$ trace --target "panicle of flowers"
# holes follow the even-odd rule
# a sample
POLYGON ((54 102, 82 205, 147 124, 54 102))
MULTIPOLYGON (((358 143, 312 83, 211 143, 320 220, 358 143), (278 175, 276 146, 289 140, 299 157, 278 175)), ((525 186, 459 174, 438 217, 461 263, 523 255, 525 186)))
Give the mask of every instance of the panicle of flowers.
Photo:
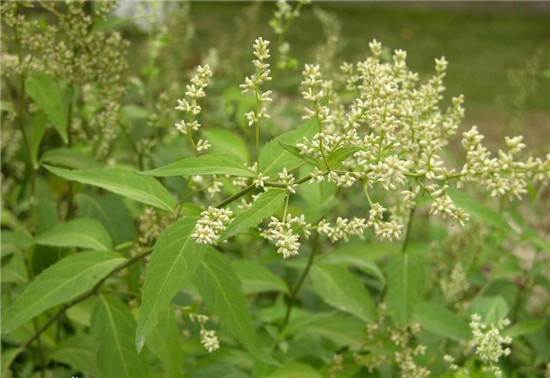
POLYGON ((287 214, 286 219, 280 220, 275 217, 271 217, 268 225, 266 229, 262 231, 261 236, 275 244, 277 248, 277 253, 282 254, 284 259, 298 255, 301 244, 300 241, 300 236, 297 232, 301 231, 306 238, 310 236, 311 225, 305 221, 304 214, 298 217, 287 214))
POLYGON ((482 371, 492 372, 497 377, 502 377, 502 372, 497 364, 501 357, 507 357, 511 352, 510 348, 505 346, 512 344, 512 338, 507 336, 502 336, 501 331, 511 323, 508 319, 501 320, 496 323, 486 324, 481 321, 481 317, 477 314, 472 314, 469 325, 472 333, 472 338, 469 342, 469 347, 475 348, 475 355, 484 365, 482 371))
POLYGON ((350 220, 346 218, 338 217, 333 228, 330 223, 323 219, 316 225, 317 232, 326 236, 334 243, 342 239, 346 241, 348 240, 350 235, 355 235, 363 239, 364 231, 368 226, 365 219, 363 218, 356 217, 350 220))
POLYGON ((212 72, 208 64, 203 65, 205 66, 198 66, 194 75, 191 79, 191 83, 186 86, 185 98, 177 100, 178 105, 174 108, 187 114, 187 120, 181 120, 175 124, 177 130, 187 136, 192 145, 195 156, 196 155, 201 152, 207 150, 210 146, 209 142, 205 140, 199 140, 196 144, 191 133, 200 129, 201 125, 195 118, 201 113, 201 108, 198 104, 197 100, 206 96, 205 89, 208 85, 209 81, 212 76, 212 72))
POLYGON ((232 211, 228 209, 217 208, 209 206, 207 210, 201 213, 201 219, 198 220, 191 237, 199 244, 209 244, 213 245, 216 244, 221 234, 227 227, 231 221, 232 211))
POLYGON ((459 186, 469 182, 474 182, 484 187, 493 196, 498 196, 511 199, 520 197, 526 193, 527 178, 532 177, 536 180, 542 181, 550 179, 550 154, 546 156, 546 161, 530 157, 524 161, 517 161, 516 157, 525 146, 522 142, 523 136, 506 137, 505 141, 508 148, 507 153, 499 149, 497 157, 493 157, 486 147, 480 143, 484 137, 478 131, 477 127, 473 126, 469 131, 463 133, 462 144, 466 152, 466 162, 463 167, 459 179, 459 186))
POLYGON ((464 296, 468 291, 470 287, 470 284, 467 280, 466 274, 463 267, 459 261, 454 267, 451 273, 450 277, 443 277, 440 283, 441 290, 446 301, 455 305, 462 300, 464 296))
POLYGON ((291 193, 296 193, 295 189, 297 186, 295 177, 292 174, 288 173, 286 167, 284 167, 282 172, 278 173, 279 183, 286 185, 286 190, 291 193))
POLYGON ((264 103, 272 101, 271 95, 272 91, 269 90, 261 93, 260 89, 260 85, 271 80, 271 70, 269 69, 270 65, 265 61, 270 57, 269 52, 269 46, 270 42, 260 37, 255 40, 255 42, 253 46, 256 59, 252 60, 256 70, 254 75, 245 78, 245 83, 240 85, 243 94, 251 92, 255 95, 257 105, 257 109, 255 111, 251 111, 245 114, 249 126, 257 125, 261 118, 270 118, 264 105, 264 103))
POLYGON ((284 35, 290 26, 293 20, 300 15, 300 11, 303 5, 312 3, 310 0, 298 0, 294 8, 285 0, 276 0, 276 6, 277 8, 269 24, 273 29, 275 33, 279 36, 278 41, 278 46, 277 67, 281 69, 294 68, 297 66, 297 61, 289 56, 290 48, 289 43, 284 40, 284 35))

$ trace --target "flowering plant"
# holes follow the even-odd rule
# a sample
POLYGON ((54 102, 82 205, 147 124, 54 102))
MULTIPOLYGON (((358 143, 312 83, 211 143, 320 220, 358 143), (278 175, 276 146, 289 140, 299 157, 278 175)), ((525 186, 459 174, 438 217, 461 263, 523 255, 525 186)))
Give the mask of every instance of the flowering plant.
MULTIPOLYGON (((298 61, 290 57, 285 32, 307 1, 292 6, 279 0, 271 26, 279 37, 273 73, 270 41, 258 36, 252 47, 252 63, 238 89, 226 92, 220 101, 236 100, 240 115, 233 127, 212 127, 217 102, 211 94, 218 84, 216 59, 195 66, 173 101, 164 92, 156 102, 142 93, 143 78, 124 79, 120 73, 127 68, 123 53, 108 42, 123 37, 93 28, 108 13, 108 4, 98 2, 89 10, 84 3, 38 5, 60 19, 39 44, 31 32, 42 25, 25 19, 27 2, 2 3, 2 21, 12 30, 5 41, 18 52, 7 56, 6 84, 17 93, 3 127, 23 139, 24 167, 8 162, 3 188, 9 184, 20 191, 3 202, 3 265, 2 322, 4 371, 15 376, 28 376, 30 371, 90 376, 222 376, 227 373, 248 376, 385 376, 416 377, 484 374, 499 376, 532 365, 534 374, 545 368, 543 350, 550 347, 546 292, 536 304, 523 299, 535 295, 535 285, 548 287, 547 265, 549 243, 526 222, 517 222, 519 210, 507 210, 506 205, 536 192, 550 181, 550 156, 527 155, 521 136, 505 137, 505 147, 492 156, 476 126, 460 134, 464 158, 458 162, 448 156, 464 115, 463 96, 452 97, 448 107, 442 107, 447 60, 436 58, 434 72, 426 81, 408 67, 403 49, 388 55, 377 39, 369 43, 370 56, 358 62, 304 63, 298 96, 301 110, 292 117, 292 127, 263 144, 278 124, 281 98, 275 87, 278 73, 298 67, 298 61), (508 251, 523 242, 534 254, 528 270, 521 270, 518 257, 508 251), (124 86, 133 87, 143 108, 124 101, 124 86), (486 198, 501 205, 498 212, 474 198, 486 198), (104 96, 108 86, 117 84, 115 94, 104 96), (86 143, 87 133, 94 134, 94 144, 86 143), (540 353, 531 360, 530 350, 540 353)), ((317 8, 316 14, 331 31, 340 30, 336 18, 317 8)), ((159 51, 153 51, 143 76, 153 78, 159 51)), ((334 57, 336 31, 318 51, 334 57)), ((150 32, 149 42, 160 40, 161 32, 150 32)))

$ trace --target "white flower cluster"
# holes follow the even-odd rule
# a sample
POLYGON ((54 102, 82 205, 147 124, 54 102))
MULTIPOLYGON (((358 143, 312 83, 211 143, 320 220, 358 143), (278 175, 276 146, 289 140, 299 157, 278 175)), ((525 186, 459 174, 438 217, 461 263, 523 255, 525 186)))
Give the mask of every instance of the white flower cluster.
POLYGON ((504 319, 494 324, 487 325, 481 322, 481 317, 476 314, 472 314, 469 325, 473 335, 468 347, 475 348, 475 355, 484 365, 482 371, 492 372, 497 377, 502 377, 502 370, 496 365, 502 356, 508 356, 511 352, 508 347, 503 347, 503 345, 508 345, 512 343, 511 337, 503 336, 499 332, 511 323, 508 319, 504 319))
POLYGON ((284 259, 297 255, 301 244, 299 240, 301 236, 295 232, 299 229, 307 239, 310 235, 311 225, 305 222, 304 214, 297 218, 288 213, 285 220, 280 220, 275 217, 271 217, 271 220, 266 229, 262 231, 261 236, 274 243, 277 248, 277 253, 282 254, 284 259))
POLYGON ((375 40, 369 44, 372 56, 356 64, 344 63, 341 68, 346 81, 341 89, 337 80, 325 80, 320 65, 305 64, 302 97, 313 105, 305 108, 304 119, 317 119, 320 132, 296 144, 300 154, 318 161, 317 167, 310 174, 310 184, 326 180, 342 187, 349 187, 360 181, 371 208, 368 224, 378 236, 393 240, 399 238, 417 198, 426 193, 433 198, 430 214, 452 219, 462 225, 469 219, 467 214, 455 205, 447 192, 453 179, 459 187, 467 182, 476 182, 496 196, 518 197, 525 192, 526 178, 531 177, 538 180, 550 180, 550 154, 545 160, 530 158, 523 162, 516 161, 515 157, 522 149, 521 137, 507 138, 508 152, 499 151, 498 158, 490 158, 489 152, 480 144, 481 138, 475 127, 464 135, 463 143, 467 153, 467 162, 460 173, 447 168, 441 156, 442 149, 447 145, 450 137, 455 134, 464 113, 462 96, 452 98, 452 104, 444 111, 437 106, 445 89, 443 82, 448 62, 443 57, 435 60, 435 73, 425 84, 419 84, 419 74, 410 71, 406 64, 406 51, 396 50, 388 63, 382 59, 382 45, 375 40), (383 208, 371 203, 368 191, 376 188, 399 193, 393 200, 395 205, 385 206, 391 209, 391 219, 382 221, 383 208), (336 95, 342 88, 358 95, 348 106, 336 95), (345 155, 340 166, 336 167, 330 158, 339 153, 345 155))
POLYGON ((257 111, 251 111, 245 114, 248 121, 248 125, 251 126, 256 125, 261 118, 270 118, 267 109, 262 105, 266 102, 272 101, 270 90, 260 93, 260 85, 271 80, 269 65, 269 63, 265 62, 270 56, 268 47, 270 42, 259 37, 255 40, 254 49, 254 56, 257 57, 253 61, 256 71, 254 75, 245 78, 245 83, 240 85, 243 95, 249 92, 253 92, 255 96, 257 104, 257 111))
POLYGON ((219 341, 214 330, 205 330, 204 325, 209 319, 209 317, 203 314, 190 313, 189 316, 190 320, 193 322, 197 321, 201 327, 200 335, 201 341, 200 341, 204 348, 210 353, 220 348, 219 347, 219 341))
POLYGON ((210 206, 209 206, 207 210, 201 213, 201 219, 198 220, 195 226, 194 231, 191 235, 195 242, 201 244, 209 244, 213 245, 216 244, 220 235, 227 227, 231 221, 232 211, 228 209, 220 209, 210 206))
POLYGON ((491 153, 481 143, 483 136, 479 134, 477 127, 473 126, 470 130, 464 133, 462 143, 466 153, 466 162, 462 169, 459 184, 463 184, 467 182, 475 182, 482 186, 494 196, 498 196, 510 198, 519 198, 526 193, 526 177, 532 177, 537 181, 550 179, 550 154, 547 155, 545 161, 539 158, 535 159, 531 157, 524 161, 516 161, 515 157, 525 146, 522 142, 523 136, 505 137, 508 149, 507 153, 499 149, 498 156, 491 158, 491 153))
POLYGON ((446 276, 441 279, 440 286, 444 297, 447 302, 454 304, 456 304, 463 299, 465 295, 468 291, 470 287, 470 284, 467 280, 466 274, 463 267, 459 261, 454 267, 451 273, 450 277, 446 276))
POLYGON ((336 223, 333 228, 330 223, 323 219, 319 222, 316 227, 318 232, 327 236, 334 243, 342 239, 347 241, 350 235, 356 235, 362 238, 364 231, 367 227, 366 220, 362 218, 354 218, 350 220, 346 218, 339 217, 336 219, 336 223))
POLYGON ((201 112, 201 108, 196 101, 201 98, 206 96, 204 89, 208 86, 212 73, 208 64, 202 66, 198 66, 195 74, 191 80, 191 84, 187 85, 185 94, 187 98, 177 100, 178 105, 175 109, 179 110, 187 114, 187 120, 181 120, 177 123, 175 125, 178 131, 185 135, 188 135, 189 139, 193 146, 195 153, 207 150, 210 146, 209 142, 205 140, 199 140, 196 145, 192 137, 192 132, 197 130, 202 126, 195 118, 201 112))

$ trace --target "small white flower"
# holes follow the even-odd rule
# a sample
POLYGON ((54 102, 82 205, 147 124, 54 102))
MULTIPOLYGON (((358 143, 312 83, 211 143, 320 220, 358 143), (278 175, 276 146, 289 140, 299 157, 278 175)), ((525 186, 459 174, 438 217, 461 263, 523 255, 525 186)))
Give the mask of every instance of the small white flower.
POLYGON ((204 329, 200 331, 201 343, 208 352, 211 353, 216 350, 219 349, 219 341, 215 333, 216 332, 212 330, 208 330, 208 331, 204 329))

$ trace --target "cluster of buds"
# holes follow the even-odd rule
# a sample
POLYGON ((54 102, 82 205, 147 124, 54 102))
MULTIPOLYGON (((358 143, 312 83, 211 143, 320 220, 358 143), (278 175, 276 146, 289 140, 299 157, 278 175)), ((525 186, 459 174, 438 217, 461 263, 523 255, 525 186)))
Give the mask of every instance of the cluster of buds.
POLYGON ((220 209, 210 206, 209 206, 207 210, 201 213, 201 219, 199 219, 191 236, 195 241, 196 243, 203 244, 209 244, 213 245, 216 244, 221 234, 227 227, 231 221, 232 211, 228 209, 220 209))
POLYGON ((201 107, 198 105, 197 100, 206 96, 205 89, 209 83, 209 79, 213 76, 209 66, 206 64, 205 66, 198 66, 195 74, 191 80, 191 84, 187 85, 185 94, 186 98, 177 100, 178 104, 177 109, 187 114, 187 120, 181 120, 175 125, 177 130, 188 137, 193 147, 195 154, 207 150, 210 146, 209 142, 201 139, 195 144, 191 133, 198 130, 202 125, 195 119, 201 112, 201 107))
POLYGON ((282 254, 284 259, 297 255, 301 244, 299 240, 300 239, 300 235, 296 233, 299 228, 307 239, 310 235, 311 225, 306 222, 304 215, 297 217, 287 214, 286 218, 282 221, 273 216, 267 228, 261 234, 264 238, 274 243, 277 248, 277 253, 282 254))
POLYGON ((511 337, 501 335, 501 331, 511 323, 508 319, 499 320, 496 324, 492 323, 489 325, 482 323, 480 315, 472 314, 469 325, 472 332, 472 338, 469 343, 470 348, 475 348, 475 355, 484 365, 482 371, 492 372, 498 378, 502 377, 502 372, 497 364, 501 357, 510 355, 511 351, 508 347, 503 347, 503 345, 508 345, 512 343, 511 337))
POLYGON ((269 63, 265 62, 270 56, 269 53, 269 44, 270 42, 259 37, 255 40, 255 44, 253 46, 255 59, 253 60, 253 64, 256 70, 254 75, 245 78, 245 83, 240 85, 243 95, 250 92, 254 93, 257 104, 257 111, 251 111, 245 114, 248 121, 249 126, 257 125, 261 118, 270 118, 266 108, 264 107, 264 103, 272 101, 270 90, 260 93, 260 85, 271 80, 271 71, 269 68, 269 63))
POLYGON ((201 343, 206 350, 211 353, 219 348, 219 341, 214 330, 206 330, 204 326, 209 319, 209 317, 203 314, 198 314, 192 313, 188 315, 190 319, 193 322, 197 321, 200 325, 201 329, 200 334, 201 343))

